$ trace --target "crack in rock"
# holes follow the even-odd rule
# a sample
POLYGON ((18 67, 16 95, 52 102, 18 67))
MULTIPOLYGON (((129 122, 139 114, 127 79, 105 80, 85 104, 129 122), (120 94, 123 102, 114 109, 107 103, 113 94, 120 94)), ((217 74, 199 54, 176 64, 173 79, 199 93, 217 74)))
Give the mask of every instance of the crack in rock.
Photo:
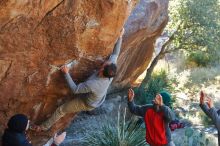
POLYGON ((27 78, 27 82, 30 83, 31 83, 31 82, 33 78, 38 72, 39 71, 35 71, 35 72, 28 76, 27 78))
POLYGON ((12 61, 0 60, 0 83, 3 79, 7 78, 7 76, 9 72, 10 68, 12 64, 12 61))
POLYGON ((43 22, 47 16, 51 14, 56 8, 64 2, 64 0, 62 0, 50 10, 45 14, 36 26, 33 30, 35 31, 43 22))

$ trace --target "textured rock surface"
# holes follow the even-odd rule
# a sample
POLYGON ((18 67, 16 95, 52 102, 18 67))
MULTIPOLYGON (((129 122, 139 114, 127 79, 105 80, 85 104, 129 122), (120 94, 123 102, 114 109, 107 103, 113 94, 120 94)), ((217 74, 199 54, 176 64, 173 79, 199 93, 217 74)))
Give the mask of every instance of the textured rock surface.
MULTIPOLYGON (((0 98, 0 132, 4 129, 7 121, 9 117, 16 113, 23 113, 28 115, 32 121, 39 123, 47 117, 59 105, 70 98, 70 93, 61 74, 55 66, 60 66, 71 60, 78 60, 77 69, 70 71, 76 81, 79 82, 84 80, 92 73, 94 69, 98 69, 104 59, 111 53, 115 42, 124 24, 132 9, 136 4, 138 0, 55 0, 25 0, 21 1, 3 0, 0 3, 0 98)), ((146 68, 151 58, 156 37, 160 35, 167 21, 167 10, 168 0, 157 0, 153 1, 145 0, 141 0, 137 7, 133 12, 125 26, 126 31, 123 43, 123 49, 118 61, 119 65, 118 75, 115 80, 115 85, 122 87, 135 80, 146 68)), ((51 132, 58 129, 63 128, 69 123, 72 116, 68 115, 60 122, 58 122, 51 132)), ((32 141, 39 144, 39 138, 40 132, 32 141)))
POLYGON ((131 14, 125 26, 126 33, 124 39, 123 50, 119 58, 119 66, 120 70, 115 80, 115 84, 119 83, 120 85, 125 86, 129 83, 133 83, 137 79, 140 74, 144 72, 151 60, 154 49, 154 44, 157 37, 162 33, 163 29, 167 23, 168 19, 167 8, 168 10, 168 0, 141 0, 131 14))

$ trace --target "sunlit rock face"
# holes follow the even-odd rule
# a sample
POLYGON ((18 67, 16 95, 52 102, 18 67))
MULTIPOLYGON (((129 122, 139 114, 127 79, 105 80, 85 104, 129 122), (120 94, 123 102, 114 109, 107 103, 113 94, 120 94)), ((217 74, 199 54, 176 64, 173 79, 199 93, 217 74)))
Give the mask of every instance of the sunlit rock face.
POLYGON ((119 58, 119 72, 115 80, 115 85, 120 85, 117 87, 125 86, 129 83, 133 84, 136 79, 145 71, 151 60, 154 49, 154 45, 155 41, 161 34, 168 21, 168 0, 140 0, 140 1, 131 14, 125 26, 126 32, 123 45, 123 50, 119 58))
MULTIPOLYGON (((110 54, 124 24, 126 32, 123 39, 122 51, 118 60, 118 74, 114 81, 114 85, 120 87, 126 86, 134 81, 147 67, 151 59, 154 48, 153 45, 156 39, 161 33, 167 22, 168 17, 167 12, 168 0, 155 0, 153 1, 147 0, 110 0, 24 0, 20 1, 8 0, 0 0, 0 105, 0 131, 3 132, 9 118, 16 113, 25 113, 35 123, 40 123, 48 117, 59 105, 73 97, 71 94, 59 69, 60 66, 70 61, 75 60, 79 63, 70 72, 76 82, 84 81, 94 70, 99 68, 102 63, 110 54)), ((73 115, 67 115, 54 126, 50 132, 46 133, 50 135, 59 129, 66 127, 71 120, 73 115)), ((40 137, 46 138, 45 133, 30 133, 34 144, 40 144, 45 140, 40 137)))

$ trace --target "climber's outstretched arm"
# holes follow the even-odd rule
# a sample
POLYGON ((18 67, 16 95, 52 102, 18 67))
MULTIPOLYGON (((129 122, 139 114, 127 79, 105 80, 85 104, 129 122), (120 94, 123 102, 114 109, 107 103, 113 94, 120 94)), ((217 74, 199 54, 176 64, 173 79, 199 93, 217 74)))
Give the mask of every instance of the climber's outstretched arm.
POLYGON ((72 79, 72 78, 69 73, 69 68, 66 66, 65 66, 61 68, 61 70, 64 74, 66 80, 68 84, 68 85, 73 93, 76 94, 83 93, 87 93, 91 92, 91 88, 88 86, 87 86, 86 82, 81 83, 77 85, 75 83, 72 79))
POLYGON ((117 41, 114 47, 113 53, 111 55, 108 61, 110 61, 112 63, 116 64, 117 62, 118 57, 121 49, 122 40, 122 36, 124 33, 124 27, 123 30, 121 32, 120 36, 117 41))
POLYGON ((68 86, 69 86, 71 90, 74 94, 87 93, 91 92, 91 90, 89 86, 87 86, 86 82, 81 83, 77 85, 75 83, 72 79, 69 73, 65 73, 65 78, 68 84, 68 86))

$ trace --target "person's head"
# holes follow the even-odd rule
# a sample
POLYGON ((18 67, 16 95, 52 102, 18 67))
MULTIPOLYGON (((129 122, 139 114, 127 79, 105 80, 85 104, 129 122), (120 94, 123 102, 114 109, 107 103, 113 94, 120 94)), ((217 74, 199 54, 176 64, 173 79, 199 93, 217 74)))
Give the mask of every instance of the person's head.
POLYGON ((9 130, 14 131, 20 133, 25 132, 25 130, 28 130, 29 126, 29 121, 27 117, 28 116, 26 116, 22 114, 17 114, 13 116, 9 119, 9 120, 7 124, 9 130))
POLYGON ((107 78, 111 78, 116 76, 117 66, 113 63, 109 63, 107 62, 106 64, 105 62, 99 71, 99 75, 107 78))
POLYGON ((170 93, 167 92, 167 91, 163 91, 159 93, 162 97, 163 101, 163 103, 167 106, 171 108, 171 97, 170 93))

